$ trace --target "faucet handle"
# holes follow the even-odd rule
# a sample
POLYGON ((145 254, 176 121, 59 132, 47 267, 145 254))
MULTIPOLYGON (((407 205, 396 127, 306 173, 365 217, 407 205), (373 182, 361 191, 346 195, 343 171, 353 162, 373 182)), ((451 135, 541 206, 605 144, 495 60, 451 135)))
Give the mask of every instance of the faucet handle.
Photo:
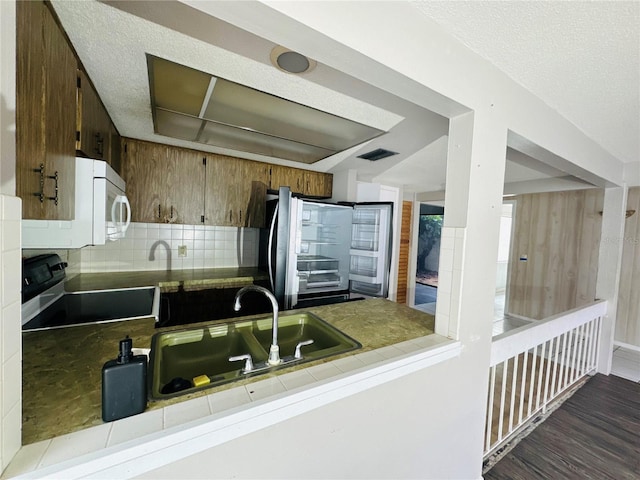
POLYGON ((227 359, 231 362, 244 360, 245 362, 244 366, 242 370, 242 373, 247 373, 251 372, 254 368, 253 362, 252 359, 251 354, 242 354, 244 355, 232 356, 227 359))
POLYGON ((301 348, 301 347, 309 345, 314 343, 314 339, 309 339, 311 340, 306 340, 298 343, 296 346, 294 355, 294 359, 302 359, 301 348))

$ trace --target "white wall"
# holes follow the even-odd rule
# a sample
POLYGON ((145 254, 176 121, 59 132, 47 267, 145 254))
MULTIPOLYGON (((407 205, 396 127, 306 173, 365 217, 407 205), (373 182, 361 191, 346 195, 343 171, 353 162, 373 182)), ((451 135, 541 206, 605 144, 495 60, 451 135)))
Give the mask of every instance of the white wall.
POLYGON ((21 305, 20 289, 21 281, 20 231, 21 201, 15 196, 15 2, 3 0, 0 4, 0 92, 0 268, 0 472, 4 470, 21 445, 21 425, 22 421, 21 400, 21 376, 22 362, 20 309, 21 305))
POLYGON ((15 17, 15 1, 1 1, 0 6, 0 20, 2 27, 0 33, 0 92, 0 194, 15 195, 16 190, 15 177, 15 111, 16 107, 15 88, 15 50, 16 40, 15 17))
POLYGON ((0 292, 2 303, 0 309, 0 471, 4 469, 21 445, 21 434, 22 414, 21 403, 22 381, 21 297, 21 268, 20 245, 21 201, 18 197, 0 195, 0 292))
POLYGON ((331 201, 336 202, 340 201, 355 202, 357 197, 356 186, 357 171, 352 169, 350 170, 344 170, 333 174, 333 184, 331 201))
POLYGON ((466 454, 472 446, 470 437, 467 433, 469 420, 483 415, 483 411, 471 410, 466 399, 466 361, 457 358, 360 393, 192 456, 162 468, 150 471, 137 478, 160 479, 185 478, 193 479, 228 478, 326 479, 330 478, 389 479, 409 478, 428 479, 461 478, 466 479, 478 478, 478 467, 466 454), (457 445, 453 450, 451 444, 439 440, 453 437, 457 445), (434 391, 436 384, 445 390, 434 391))

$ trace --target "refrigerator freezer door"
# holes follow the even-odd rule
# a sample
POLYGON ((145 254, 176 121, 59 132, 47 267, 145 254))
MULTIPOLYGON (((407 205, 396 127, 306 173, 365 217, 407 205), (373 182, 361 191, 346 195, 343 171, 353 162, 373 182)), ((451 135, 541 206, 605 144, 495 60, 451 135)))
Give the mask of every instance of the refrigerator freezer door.
POLYGON ((351 291, 372 296, 386 297, 388 293, 389 272, 391 252, 391 227, 392 205, 387 203, 373 203, 369 204, 358 204, 354 206, 350 255, 350 270, 349 277, 351 281, 351 291))

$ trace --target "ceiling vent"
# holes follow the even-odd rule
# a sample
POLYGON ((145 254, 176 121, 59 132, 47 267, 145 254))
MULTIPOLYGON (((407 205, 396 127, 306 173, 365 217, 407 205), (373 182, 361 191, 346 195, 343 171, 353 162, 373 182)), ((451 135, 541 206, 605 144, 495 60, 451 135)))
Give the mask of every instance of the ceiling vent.
POLYGON ((398 154, 398 152, 394 152, 386 149, 379 148, 377 149, 358 156, 358 158, 362 158, 367 160, 374 161, 398 154))

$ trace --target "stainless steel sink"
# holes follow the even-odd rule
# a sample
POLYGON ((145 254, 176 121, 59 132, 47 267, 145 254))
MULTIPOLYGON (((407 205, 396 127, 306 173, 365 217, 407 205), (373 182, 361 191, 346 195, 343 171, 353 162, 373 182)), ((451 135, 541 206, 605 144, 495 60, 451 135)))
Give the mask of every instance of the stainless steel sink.
POLYGON ((279 316, 279 346, 283 363, 277 366, 263 367, 247 373, 243 372, 244 362, 230 362, 229 357, 249 354, 256 365, 266 361, 272 336, 272 317, 233 322, 225 324, 158 333, 152 337, 149 371, 150 395, 151 400, 159 400, 189 393, 285 367, 319 359, 361 348, 361 344, 313 314, 308 312, 279 316), (313 339, 313 343, 301 347, 302 358, 293 358, 298 343, 313 339), (193 379, 206 375, 205 384, 200 385, 193 379))

